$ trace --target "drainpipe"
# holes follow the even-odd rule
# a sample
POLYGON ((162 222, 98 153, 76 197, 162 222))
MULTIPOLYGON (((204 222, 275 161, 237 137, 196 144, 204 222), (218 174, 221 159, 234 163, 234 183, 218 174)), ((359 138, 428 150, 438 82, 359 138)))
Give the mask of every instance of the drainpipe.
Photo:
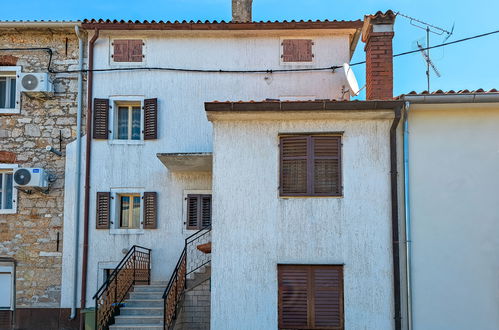
MULTIPOLYGON (((99 36, 99 29, 95 29, 93 37, 89 42, 88 55, 87 93, 87 105, 86 128, 86 145, 85 176, 84 212, 84 223, 83 242, 82 265, 81 296, 80 308, 85 308, 86 304, 86 298, 88 251, 89 214, 90 190, 90 178, 91 143, 92 139, 91 135, 92 113, 92 98, 93 76, 93 66, 94 44, 99 36)), ((80 316, 80 330, 83 330, 84 322, 83 318, 80 316)))
POLYGON ((395 330, 401 330, 401 319, 400 274, 400 262, 399 239, 398 191, 397 155, 397 128, 401 118, 401 107, 398 107, 394 110, 395 116, 390 129, 390 157, 391 189, 391 208, 392 230, 393 269, 394 293, 394 310, 395 330))
POLYGON ((82 71, 83 65, 83 40, 78 24, 75 27, 75 32, 78 38, 79 60, 78 71, 79 69, 78 78, 77 101, 77 117, 76 140, 76 166, 75 175, 76 175, 74 211, 74 220, 75 218, 74 229, 75 236, 74 243, 74 264, 73 287, 73 297, 72 301, 70 319, 74 319, 76 317, 78 277, 78 265, 79 241, 80 204, 81 170, 81 135, 82 113, 82 105, 83 75, 82 71))
POLYGON ((410 102, 406 102, 405 105, 404 128, 403 138, 404 176, 404 198, 405 220, 405 233, 406 255, 406 273, 407 283, 406 287, 407 301, 407 317, 408 329, 412 330, 412 293, 411 270, 411 227, 409 189, 409 145, 408 141, 409 135, 409 128, 408 119, 410 102))

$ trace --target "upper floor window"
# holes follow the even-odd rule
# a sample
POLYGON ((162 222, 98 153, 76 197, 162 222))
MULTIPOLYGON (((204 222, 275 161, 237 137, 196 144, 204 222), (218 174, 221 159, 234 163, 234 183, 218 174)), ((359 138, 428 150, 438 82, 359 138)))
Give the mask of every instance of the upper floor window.
POLYGON ((342 144, 340 135, 284 135, 280 137, 280 196, 342 196, 341 153, 342 144))
POLYGON ((13 173, 17 166, 18 165, 0 164, 0 214, 16 213, 17 190, 13 186, 13 173))
POLYGON ((283 63, 292 62, 312 62, 314 57, 312 49, 314 44, 312 40, 308 39, 283 39, 281 43, 281 60, 283 63))
POLYGON ((133 141, 158 139, 158 100, 154 98, 141 100, 136 98, 134 99, 120 98, 106 99, 94 98, 93 125, 93 139, 108 139, 111 132, 111 138, 117 141, 133 141))
POLYGON ((118 194, 118 200, 119 204, 118 208, 119 224, 119 228, 124 229, 140 229, 140 218, 141 202, 141 198, 140 194, 118 194))
POLYGON ((143 62, 144 57, 143 48, 144 44, 143 40, 139 39, 114 39, 112 42, 112 50, 113 48, 112 60, 115 62, 136 62, 134 63, 143 62))
POLYGON ((0 113, 13 113, 18 112, 19 108, 20 91, 17 87, 17 73, 21 71, 19 67, 0 66, 0 113))

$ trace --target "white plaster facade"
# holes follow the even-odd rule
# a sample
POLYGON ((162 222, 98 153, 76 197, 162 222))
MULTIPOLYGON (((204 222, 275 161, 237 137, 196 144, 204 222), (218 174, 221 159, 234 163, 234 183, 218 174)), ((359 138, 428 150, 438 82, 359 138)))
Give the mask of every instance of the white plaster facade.
MULTIPOLYGON (((179 256, 186 234, 183 211, 184 195, 189 190, 211 191, 212 177, 210 172, 181 174, 169 172, 157 157, 157 153, 212 152, 212 127, 204 112, 204 102, 216 100, 263 100, 269 98, 284 98, 337 99, 342 97, 342 86, 347 84, 341 71, 259 74, 193 73, 152 70, 137 71, 94 72, 93 98, 132 99, 159 98, 159 139, 135 143, 115 143, 111 140, 92 140, 88 276, 87 305, 92 306, 92 297, 104 278, 102 268, 111 267, 124 257, 122 250, 129 248, 134 244, 152 248, 152 279, 167 281, 179 256), (138 231, 139 233, 113 234, 108 230, 95 230, 95 193, 113 189, 132 189, 158 192, 158 229, 138 231)), ((349 62, 351 36, 356 30, 318 30, 266 31, 247 31, 102 31, 95 44, 94 65, 95 69, 123 67, 127 65, 112 62, 110 55, 111 43, 114 38, 139 38, 145 41, 144 63, 132 65, 140 67, 165 67, 211 69, 259 69, 325 67, 349 62), (281 38, 286 37, 311 37, 314 41, 314 63, 306 65, 280 65, 281 38)), ((71 144, 67 149, 68 157, 66 172, 65 229, 61 307, 67 307, 71 304, 74 278, 73 270, 74 218, 72 207, 74 192, 74 148, 71 144)), ((82 223, 80 233, 84 232, 82 223)))
POLYGON ((413 330, 455 329, 460 330, 473 329, 490 330, 499 328, 499 196, 496 191, 499 184, 499 104, 495 103, 464 104, 411 104, 409 114, 409 182, 412 258, 411 266, 413 330))
POLYGON ((327 116, 323 114, 304 111, 300 117, 295 113, 270 116, 260 120, 253 118, 245 120, 244 115, 214 118, 213 221, 212 280, 212 329, 278 329, 278 293, 277 264, 327 264, 344 265, 344 320, 346 329, 393 329, 393 277, 390 204, 390 161, 389 132, 393 119, 393 112, 387 112, 384 118, 367 115, 350 115, 346 114, 327 116), (293 197, 287 198, 279 197, 279 133, 314 133, 343 132, 343 197, 293 197), (304 115, 312 119, 304 121, 304 115))

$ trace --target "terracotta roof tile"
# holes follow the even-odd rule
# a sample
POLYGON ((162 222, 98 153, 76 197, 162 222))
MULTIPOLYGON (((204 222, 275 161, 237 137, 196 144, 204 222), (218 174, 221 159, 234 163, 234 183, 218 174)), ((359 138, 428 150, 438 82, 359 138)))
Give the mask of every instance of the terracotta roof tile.
POLYGON ((444 91, 440 89, 432 92, 427 92, 429 91, 425 90, 421 92, 412 91, 406 94, 402 94, 397 97, 394 98, 396 99, 400 99, 407 95, 444 95, 465 94, 480 94, 497 93, 499 92, 498 90, 494 88, 489 90, 485 90, 482 88, 478 88, 480 89, 473 90, 463 89, 465 90, 453 91, 455 90, 444 91))

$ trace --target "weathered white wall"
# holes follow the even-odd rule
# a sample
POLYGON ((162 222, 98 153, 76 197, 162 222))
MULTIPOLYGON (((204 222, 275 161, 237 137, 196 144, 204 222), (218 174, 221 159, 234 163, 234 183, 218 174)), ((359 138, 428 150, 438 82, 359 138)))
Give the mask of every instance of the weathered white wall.
POLYGON ((344 301, 346 329, 393 329, 393 306, 389 162, 389 129, 392 119, 374 120, 224 121, 214 122, 214 156, 213 193, 214 199, 212 281, 212 329, 276 329, 278 320, 277 311, 277 265, 289 263, 304 264, 344 264, 344 301), (343 132, 343 172, 344 198, 282 198, 278 196, 279 170, 278 134, 298 132, 343 132))
POLYGON ((475 329, 486 330, 499 329, 499 174, 499 104, 485 105, 469 105, 465 107, 458 105, 424 106, 412 105, 409 116, 410 187, 412 246, 413 320, 415 330, 432 330, 449 329, 460 330, 475 329))
MULTIPOLYGON (((182 207, 184 190, 211 190, 211 174, 176 175, 169 172, 156 156, 157 153, 180 152, 208 152, 212 150, 212 128, 205 115, 204 102, 216 100, 257 100, 285 97, 339 98, 345 81, 342 73, 321 72, 284 74, 225 74, 187 73, 156 71, 120 71, 94 74, 93 97, 118 99, 122 97, 159 98, 159 139, 136 145, 113 144, 109 141, 92 140, 92 149, 88 283, 87 302, 93 304, 91 298, 101 283, 102 274, 98 271, 98 264, 118 262, 123 257, 122 250, 136 244, 152 248, 153 280, 168 280, 182 248, 185 233, 182 207), (159 228, 136 235, 111 235, 109 230, 95 230, 95 196, 97 191, 109 191, 113 188, 135 188, 145 191, 157 191, 159 200, 159 228)), ((95 68, 128 67, 129 64, 110 64, 110 43, 113 37, 142 38, 145 43, 145 63, 132 66, 226 69, 254 69, 308 67, 303 66, 280 66, 280 36, 290 32, 277 31, 251 34, 222 32, 207 33, 191 32, 162 32, 102 32, 95 45, 95 68)), ((314 62, 310 67, 338 65, 349 61, 349 34, 334 35, 329 31, 307 31, 314 40, 314 62)), ((62 307, 68 307, 71 299, 74 232, 68 228, 64 241, 62 307)), ((74 194, 67 186, 66 191, 65 226, 71 229, 74 220, 71 207, 74 194)), ((74 167, 68 166, 66 172, 69 180, 73 180, 74 167)), ((75 163, 68 155, 68 165, 75 163)))

